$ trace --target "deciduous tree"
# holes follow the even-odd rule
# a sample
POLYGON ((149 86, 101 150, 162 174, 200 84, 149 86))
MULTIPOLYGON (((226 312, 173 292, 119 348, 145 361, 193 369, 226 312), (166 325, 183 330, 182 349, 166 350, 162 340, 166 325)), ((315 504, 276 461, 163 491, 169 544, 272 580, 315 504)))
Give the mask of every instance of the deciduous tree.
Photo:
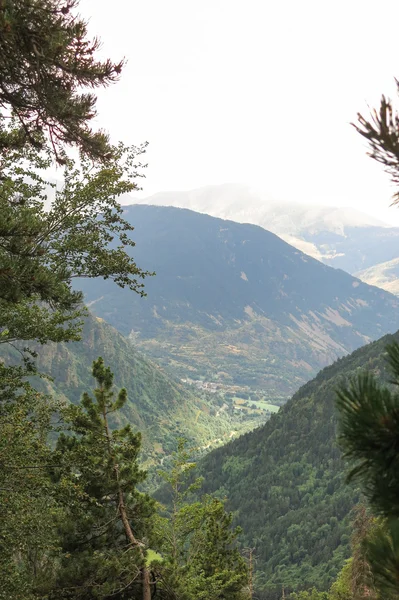
POLYGON ((232 515, 226 512, 222 500, 209 496, 203 496, 200 502, 192 499, 193 492, 197 492, 201 485, 201 479, 196 479, 190 483, 190 473, 195 466, 191 459, 191 453, 187 451, 185 440, 180 440, 177 451, 174 455, 170 472, 162 474, 170 489, 171 507, 168 517, 164 522, 162 537, 163 541, 161 548, 164 560, 161 570, 163 578, 175 591, 178 598, 182 600, 220 600, 227 598, 234 600, 248 598, 248 571, 244 560, 237 548, 237 536, 241 530, 232 528, 232 515))
POLYGON ((137 266, 129 251, 135 246, 131 236, 133 227, 123 219, 123 211, 118 201, 119 196, 134 189, 139 167, 136 159, 142 150, 119 145, 107 165, 93 165, 85 156, 78 164, 68 158, 64 168, 64 182, 60 188, 54 190, 54 202, 46 207, 48 190, 55 186, 42 177, 40 170, 49 166, 49 158, 32 150, 10 152, 0 164, 1 187, 0 194, 0 342, 23 340, 36 340, 43 344, 49 341, 66 341, 79 338, 80 324, 79 317, 84 314, 82 294, 72 287, 73 279, 81 277, 100 277, 113 279, 116 284, 143 295, 143 278, 149 274, 137 266))

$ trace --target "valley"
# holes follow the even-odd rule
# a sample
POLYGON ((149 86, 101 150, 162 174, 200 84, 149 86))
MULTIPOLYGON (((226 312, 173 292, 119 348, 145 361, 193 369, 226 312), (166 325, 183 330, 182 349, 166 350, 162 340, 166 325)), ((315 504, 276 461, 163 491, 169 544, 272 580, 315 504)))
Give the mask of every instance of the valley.
POLYGON ((243 528, 242 546, 253 548, 257 558, 256 574, 259 597, 272 600, 281 598, 282 585, 287 591, 301 587, 327 589, 336 577, 350 553, 349 542, 351 530, 352 509, 360 498, 357 487, 345 485, 345 468, 337 442, 337 415, 335 407, 336 390, 360 373, 367 371, 377 376, 380 382, 387 384, 389 380, 385 349, 388 344, 399 340, 399 332, 365 346, 321 371, 316 377, 301 387, 285 405, 265 425, 210 453, 200 463, 199 470, 205 477, 205 491, 227 499, 227 507, 233 511, 235 522, 243 528))
MULTIPOLYGON (((35 381, 35 387, 65 403, 77 404, 93 384, 91 365, 100 355, 112 367, 117 385, 127 389, 127 400, 119 416, 110 420, 112 429, 129 424, 142 434, 142 463, 149 473, 144 488, 167 504, 159 469, 171 472, 178 440, 185 437, 198 465, 195 472, 204 478, 202 492, 225 501, 227 510, 232 512, 234 524, 242 527, 239 548, 252 548, 257 558, 254 581, 257 596, 263 600, 280 600, 282 588, 288 594, 302 588, 328 590, 350 554, 351 511, 360 498, 358 489, 345 485, 345 468, 336 441, 337 425, 335 405, 336 389, 366 369, 386 383, 385 345, 399 338, 399 301, 394 295, 311 258, 261 227, 223 220, 182 209, 147 206, 125 207, 124 214, 137 227, 135 255, 145 268, 158 274, 146 280, 146 297, 141 298, 100 279, 78 280, 76 286, 83 289, 90 313, 85 321, 81 342, 36 345, 38 370, 52 378, 35 381)), ((2 360, 18 363, 18 353, 3 346, 2 360)))
POLYGON ((133 205, 124 208, 124 217, 135 226, 134 237, 137 245, 134 249, 136 260, 157 275, 146 279, 147 298, 141 299, 115 287, 108 281, 78 281, 77 285, 84 291, 86 301, 93 313, 109 322, 132 342, 134 346, 177 378, 212 382, 217 385, 247 387, 275 405, 286 399, 323 367, 360 346, 399 328, 399 302, 396 297, 378 288, 367 285, 341 270, 331 268, 304 254, 261 227, 222 220, 187 210, 164 207, 133 205))
POLYGON ((378 90, 374 85, 389 80, 399 95, 399 80, 392 77, 396 53, 398 5, 379 10, 349 3, 209 2, 107 2, 99 0, 1 0, 0 5, 0 600, 399 600, 399 214, 389 207, 399 206, 399 112, 389 88, 378 90), (358 153, 360 137, 373 163, 390 176, 392 190, 358 153), (227 183, 239 179, 255 185, 227 183))
MULTIPOLYGON (((114 365, 113 369, 118 386, 126 388, 128 399, 119 420, 112 423, 114 427, 129 423, 143 435, 144 464, 149 468, 158 466, 161 459, 167 463, 171 454, 175 449, 179 437, 185 437, 193 447, 198 448, 197 457, 207 450, 224 443, 233 437, 259 426, 270 416, 270 411, 279 407, 270 407, 262 403, 255 409, 243 407, 238 411, 232 394, 221 392, 211 393, 206 387, 200 388, 183 383, 169 376, 155 363, 143 357, 130 342, 109 325, 100 319, 90 316, 85 320, 82 341, 68 344, 50 344, 33 347, 38 353, 36 364, 39 371, 53 379, 33 379, 36 388, 55 397, 63 402, 78 403, 83 393, 91 390, 93 385, 91 370, 92 363, 100 355, 108 365, 114 365)), ((0 357, 4 360, 18 362, 19 354, 2 345, 0 357)), ((237 402, 248 403, 245 399, 238 398, 237 402)))
POLYGON ((282 586, 287 591, 313 587, 328 590, 350 553, 349 545, 351 510, 359 499, 359 491, 344 484, 344 467, 336 441, 335 389, 366 368, 387 381, 383 351, 388 341, 398 339, 399 303, 395 296, 310 257, 260 227, 222 220, 181 209, 147 206, 124 207, 124 215, 137 227, 135 255, 145 268, 157 274, 146 281, 147 298, 137 298, 105 281, 78 281, 92 315, 86 323, 82 342, 72 345, 46 346, 38 361, 39 370, 51 374, 58 383, 46 385, 49 392, 76 403, 84 390, 90 388, 89 366, 98 353, 115 368, 117 383, 126 387, 129 395, 120 424, 128 422, 143 433, 144 465, 150 470, 146 489, 153 491, 160 485, 157 468, 170 469, 178 438, 185 437, 199 462, 197 472, 204 477, 203 491, 227 502, 226 506, 243 532, 239 546, 253 548, 256 555, 255 588, 259 598, 280 600, 282 586), (395 334, 372 342, 387 332, 395 334))
MULTIPOLYGON (((351 511, 360 498, 358 490, 344 485, 344 468, 336 442, 337 424, 335 406, 336 389, 367 368, 385 382, 387 378, 384 349, 388 342, 398 339, 399 305, 395 296, 309 257, 262 228, 209 217, 185 210, 150 206, 125 207, 125 214, 137 227, 137 256, 158 274, 146 284, 148 295, 144 300, 128 297, 123 291, 116 294, 106 282, 81 283, 91 310, 117 327, 134 347, 152 360, 193 394, 208 394, 213 419, 228 419, 220 429, 224 434, 212 436, 197 446, 198 473, 204 477, 204 492, 226 499, 235 521, 243 530, 240 546, 253 548, 257 558, 255 586, 259 599, 280 600, 282 586, 288 593, 301 587, 328 590, 349 555, 351 511), (388 331, 395 334, 370 343, 388 331)), ((168 465, 167 455, 161 458, 163 465, 168 465)))

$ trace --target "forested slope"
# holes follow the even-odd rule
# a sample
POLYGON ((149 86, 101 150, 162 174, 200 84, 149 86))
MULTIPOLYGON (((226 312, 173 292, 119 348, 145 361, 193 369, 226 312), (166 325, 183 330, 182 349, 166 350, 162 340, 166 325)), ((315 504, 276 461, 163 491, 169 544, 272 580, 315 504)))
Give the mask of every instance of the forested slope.
POLYGON ((387 377, 384 348, 391 339, 399 340, 399 332, 393 336, 387 336, 358 350, 321 371, 313 380, 301 387, 289 402, 262 427, 212 452, 203 459, 200 468, 205 480, 204 487, 207 492, 216 492, 222 497, 227 496, 227 507, 234 512, 236 522, 243 527, 242 545, 255 548, 257 558, 257 589, 267 593, 265 598, 280 599, 282 585, 289 589, 313 585, 326 589, 339 571, 349 553, 349 513, 359 497, 355 490, 344 484, 344 468, 336 442, 335 390, 340 384, 364 369, 371 370, 384 381, 387 377))
MULTIPOLYGON (((36 362, 39 371, 53 377, 53 382, 35 379, 35 387, 44 388, 59 398, 73 402, 78 402, 85 391, 93 389, 92 362, 101 355, 107 365, 111 365, 118 387, 126 387, 128 394, 128 400, 123 410, 125 419, 142 432, 145 454, 150 464, 154 462, 158 463, 163 457, 169 455, 176 447, 178 437, 186 436, 194 446, 212 445, 215 440, 228 440, 232 430, 240 427, 235 417, 223 410, 216 415, 222 401, 217 395, 210 395, 199 391, 195 393, 167 375, 155 364, 143 357, 126 338, 121 335, 112 327, 100 319, 90 316, 86 319, 81 341, 61 344, 50 343, 44 346, 37 346, 38 357, 36 362)), ((8 351, 7 346, 2 346, 3 357, 8 351)), ((249 422, 242 427, 249 427, 249 422)))

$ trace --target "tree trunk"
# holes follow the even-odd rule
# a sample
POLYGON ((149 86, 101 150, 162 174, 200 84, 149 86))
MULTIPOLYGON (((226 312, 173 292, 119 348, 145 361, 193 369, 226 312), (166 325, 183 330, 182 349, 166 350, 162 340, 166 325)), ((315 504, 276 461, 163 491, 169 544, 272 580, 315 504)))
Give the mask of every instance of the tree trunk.
MULTIPOLYGON (((125 534, 131 546, 138 548, 143 562, 145 559, 145 554, 143 550, 143 544, 135 538, 129 520, 126 509, 123 491, 119 482, 119 467, 115 459, 111 444, 111 439, 105 407, 103 413, 105 430, 107 441, 109 454, 113 464, 113 468, 118 489, 118 511, 124 528, 125 534)), ((146 566, 143 566, 142 570, 143 600, 151 600, 151 591, 150 572, 146 566)))
POLYGON ((150 572, 148 568, 143 566, 142 573, 143 595, 143 600, 151 600, 151 589, 150 576, 150 572))

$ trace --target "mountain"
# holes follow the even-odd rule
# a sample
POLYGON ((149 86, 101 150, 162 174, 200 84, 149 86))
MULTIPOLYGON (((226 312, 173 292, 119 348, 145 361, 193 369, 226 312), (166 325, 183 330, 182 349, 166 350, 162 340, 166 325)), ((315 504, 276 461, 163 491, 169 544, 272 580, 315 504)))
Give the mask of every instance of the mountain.
POLYGON ((351 208, 343 208, 305 204, 301 204, 294 202, 278 202, 272 199, 265 194, 245 185, 239 184, 221 184, 187 191, 169 192, 161 192, 143 199, 133 198, 127 195, 123 200, 124 204, 139 204, 185 208, 213 216, 243 223, 257 224, 281 236, 286 235, 298 236, 305 231, 314 234, 324 231, 339 234, 343 234, 346 227, 366 227, 370 226, 387 227, 385 223, 366 214, 351 208))
POLYGON ((283 584, 287 593, 294 588, 317 586, 327 590, 349 555, 350 511, 359 499, 357 491, 344 483, 344 468, 336 442, 337 419, 334 405, 336 388, 366 369, 372 372, 382 381, 388 382, 384 348, 394 339, 399 342, 399 332, 366 346, 343 358, 323 370, 311 381, 306 384, 263 426, 208 454, 199 464, 200 473, 204 476, 204 492, 227 498, 227 508, 234 513, 235 522, 243 527, 241 542, 243 546, 253 548, 256 558, 256 597, 269 600, 280 600, 283 584))
MULTIPOLYGON (((225 401, 217 394, 208 394, 204 391, 190 389, 165 374, 162 369, 141 355, 128 340, 108 324, 90 315, 85 321, 82 341, 65 344, 49 344, 37 347, 38 357, 36 361, 38 370, 53 377, 54 382, 35 380, 34 386, 67 401, 78 402, 83 392, 92 390, 95 383, 91 373, 92 362, 101 355, 114 374, 116 388, 126 387, 128 395, 128 400, 123 410, 124 421, 129 422, 143 434, 143 447, 147 465, 157 464, 174 451, 179 437, 186 437, 194 447, 207 449, 227 441, 237 433, 254 427, 267 417, 261 410, 245 418, 224 407, 225 401)), ((3 344, 2 352, 3 358, 7 349, 3 344)))
POLYGON ((395 258, 395 259, 375 265, 357 273, 356 276, 372 285, 382 288, 396 295, 399 295, 399 258, 395 258))
MULTIPOLYGON (((352 274, 359 273, 358 277, 367 283, 373 284, 373 278, 368 279, 368 273, 363 270, 398 258, 399 238, 399 227, 392 227, 368 215, 350 208, 321 206, 283 202, 277 202, 266 195, 244 185, 227 184, 216 186, 210 186, 185 192, 164 192, 142 199, 125 198, 123 202, 187 208, 213 216, 238 222, 256 224, 274 233, 298 249, 330 266, 343 269, 352 274)), ((392 285, 379 278, 380 287, 392 292, 392 285)))
POLYGON ((136 346, 180 378, 203 379, 225 385, 249 386, 275 401, 288 396, 322 367, 350 351, 399 327, 399 302, 395 297, 377 288, 366 285, 343 271, 329 268, 292 247, 273 234, 257 226, 226 221, 191 211, 175 208, 133 205, 125 208, 125 218, 136 227, 134 255, 140 267, 157 272, 157 276, 146 279, 148 297, 144 300, 119 290, 109 282, 100 280, 79 281, 91 310, 133 339, 136 346))

